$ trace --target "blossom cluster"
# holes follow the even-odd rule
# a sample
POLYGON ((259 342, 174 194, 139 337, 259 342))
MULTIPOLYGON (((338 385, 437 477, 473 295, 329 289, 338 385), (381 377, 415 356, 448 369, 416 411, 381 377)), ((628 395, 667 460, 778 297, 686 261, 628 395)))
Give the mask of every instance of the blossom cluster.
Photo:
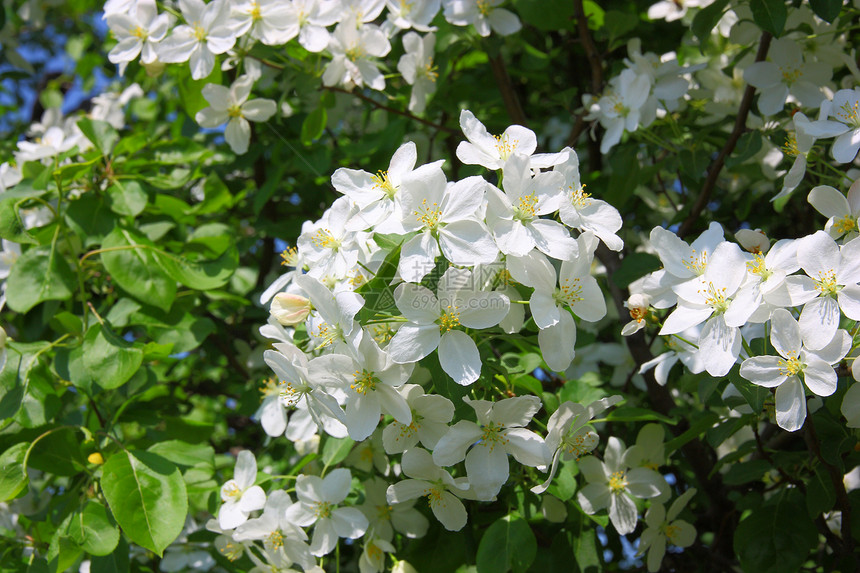
MULTIPOLYGON (((853 334, 841 327, 860 319, 860 250, 856 208, 850 206, 849 199, 856 204, 860 182, 853 183, 847 198, 831 186, 818 186, 809 194, 809 202, 829 218, 825 230, 797 239, 769 240, 762 231, 743 230, 736 234, 737 243, 726 240, 722 227, 715 222, 690 245, 660 226, 651 231, 650 243, 664 267, 638 281, 628 302, 633 320, 623 330, 629 336, 647 325, 655 310, 673 309, 662 322, 659 334, 669 337, 670 350, 642 366, 643 371, 655 368, 656 381, 665 385, 670 368, 679 360, 693 373, 705 371, 713 377, 724 377, 739 362, 741 376, 756 385, 775 389, 775 420, 780 427, 793 432, 802 427, 807 415, 806 390, 819 397, 831 396, 837 390, 837 366, 854 348, 853 334), (751 346, 756 339, 764 340, 765 353, 756 355, 751 346)), ((856 424, 856 390, 851 390, 842 405, 850 425, 856 424)))
MULTIPOLYGON (((295 503, 282 489, 266 496, 254 483, 250 451, 241 453, 234 479, 222 488, 223 504, 210 528, 224 534, 217 543, 225 555, 236 557, 252 550, 280 568, 294 562, 309 570, 309 555, 322 556, 333 550, 338 537, 363 538, 362 571, 380 571, 386 553, 394 552, 393 530, 411 538, 423 535, 429 524, 414 507, 416 498, 426 497, 433 515, 447 530, 458 531, 468 522, 463 500, 494 501, 510 477, 510 461, 547 473, 531 487, 535 495, 546 492, 564 460, 577 460, 586 484, 576 499, 586 514, 605 510, 618 533, 632 533, 640 517, 634 499, 652 499, 654 513, 672 494, 658 468, 666 463, 662 426, 647 425, 632 448, 611 437, 602 460, 590 454, 600 442, 591 421, 622 398, 616 394, 588 404, 564 402, 551 413, 544 437, 528 427, 544 405, 538 396, 524 395, 491 400, 495 381, 487 374, 494 338, 524 336, 535 331, 543 360, 550 369, 562 371, 572 363, 577 320, 598 321, 607 313, 604 297, 590 270, 597 243, 620 250, 620 216, 615 209, 583 192, 576 153, 570 147, 554 154, 537 154, 535 133, 516 124, 494 137, 470 111, 462 111, 460 123, 467 140, 456 149, 460 161, 498 172, 497 183, 479 175, 448 183, 440 161, 417 166, 416 145, 406 142, 394 155, 387 170, 375 174, 341 167, 331 181, 342 194, 317 222, 306 222, 295 247, 283 252, 284 263, 292 267, 261 296, 272 315, 260 332, 274 342, 263 356, 275 376, 264 388, 265 396, 258 415, 267 435, 288 437, 301 450, 315 447, 320 435, 357 441, 348 460, 366 478, 353 494, 349 469, 339 468, 322 477, 302 474, 297 477, 295 503), (458 414, 447 380, 464 387, 468 415, 458 414), (392 468, 388 456, 400 454, 400 463, 392 468), (309 546, 305 530, 315 523, 309 546), (252 549, 252 540, 263 541, 263 548, 252 549), (341 508, 350 499, 366 501, 341 508)), ((687 546, 695 537, 686 530, 670 543, 687 546)), ((668 529, 663 528, 650 543, 665 548, 668 529)))

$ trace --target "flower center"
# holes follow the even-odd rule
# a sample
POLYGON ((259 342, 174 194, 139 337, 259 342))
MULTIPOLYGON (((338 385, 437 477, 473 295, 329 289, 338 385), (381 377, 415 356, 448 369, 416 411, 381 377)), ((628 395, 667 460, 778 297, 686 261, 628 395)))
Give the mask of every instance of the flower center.
POLYGON ((440 504, 444 507, 445 506, 444 501, 443 494, 445 490, 444 486, 441 484, 433 484, 425 493, 428 499, 431 508, 436 506, 440 504))
POLYGON ((282 381, 279 387, 280 389, 279 395, 287 407, 295 407, 303 395, 304 393, 301 389, 297 389, 291 382, 282 381))
POLYGON ((438 227, 442 212, 438 207, 437 203, 428 204, 427 200, 423 198, 421 205, 413 213, 416 217, 418 222, 421 223, 431 230, 436 230, 438 227))
POLYGON ((401 16, 405 17, 412 11, 413 7, 413 2, 406 0, 400 0, 400 10, 401 16))
POLYGON ((780 71, 782 75, 783 82, 789 86, 796 82, 802 75, 802 71, 798 68, 789 67, 787 68, 779 67, 780 71))
POLYGON ((485 426, 481 426, 483 432, 479 443, 488 446, 491 452, 497 444, 503 447, 510 441, 506 437, 503 426, 491 422, 485 426))
POLYGON ((224 545, 219 548, 220 553, 230 561, 236 561, 244 554, 244 547, 242 544, 229 540, 224 545))
POLYGON ((528 221, 534 218, 538 200, 534 192, 530 193, 531 194, 521 196, 513 207, 514 215, 515 218, 521 221, 528 221))
POLYGON ((830 270, 828 271, 823 271, 819 273, 819 278, 814 281, 816 289, 820 291, 822 295, 835 296, 840 289, 838 285, 837 286, 835 271, 830 270))
POLYGON ((423 68, 418 68, 422 76, 433 82, 436 82, 438 77, 437 67, 433 65, 432 57, 428 62, 423 68))
POLYGON ((341 245, 341 241, 335 238, 328 229, 318 229, 312 238, 312 242, 316 247, 332 249, 336 251, 341 245))
POLYGON ((766 264, 764 255, 758 253, 754 255, 754 260, 747 263, 747 267, 750 273, 760 276, 762 280, 765 280, 771 276, 773 272, 766 268, 766 264))
POLYGON ((627 485, 626 476, 626 472, 620 470, 611 474, 609 478, 609 488, 611 493, 615 494, 620 493, 626 490, 627 485))
POLYGON ((138 38, 142 41, 147 39, 149 33, 144 28, 138 25, 131 31, 131 35, 138 38))
POLYGON ((577 459, 591 451, 596 447, 599 439, 597 434, 585 428, 581 428, 573 433, 568 433, 564 435, 562 443, 563 448, 566 453, 573 455, 577 459))
POLYGON ((690 271, 697 275, 702 275, 705 271, 707 267, 707 253, 705 252, 697 255, 697 250, 693 249, 689 258, 686 259, 682 259, 682 264, 690 271))
POLYGON ((789 352, 787 360, 779 360, 778 363, 780 373, 785 376, 794 376, 803 371, 805 366, 799 359, 796 352, 789 352))
POLYGON ((316 502, 314 505, 314 513, 318 519, 329 518, 331 515, 333 508, 333 504, 323 501, 321 502, 316 502))
POLYGON ((283 535, 278 531, 272 531, 266 539, 266 544, 273 549, 277 549, 283 546, 283 535))
POLYGON ((293 246, 286 249, 280 254, 282 260, 281 264, 284 266, 288 266, 293 267, 297 266, 298 258, 298 252, 297 248, 293 246))
POLYGON ((227 113, 230 118, 242 118, 242 111, 241 106, 237 104, 233 104, 228 108, 227 113))
POLYGON ((509 141, 507 135, 503 135, 501 136, 493 136, 496 140, 495 146, 499 153, 501 159, 507 160, 517 147, 518 140, 509 141))
POLYGON ((354 374, 354 383, 349 387, 353 390, 362 395, 366 395, 368 391, 374 391, 377 383, 380 382, 378 378, 374 377, 373 373, 362 370, 356 370, 354 374))
POLYGON ((236 482, 231 480, 225 487, 222 491, 223 495, 234 502, 239 500, 242 496, 242 490, 238 486, 236 482))
POLYGON ((396 188, 392 182, 387 171, 383 171, 379 170, 377 174, 372 176, 373 188, 377 188, 384 192, 388 197, 389 199, 393 199, 396 193, 396 188))
POLYGON ((842 105, 839 111, 835 114, 839 119, 841 121, 855 128, 860 128, 860 103, 860 99, 850 104, 847 102, 842 105))
POLYGON ((554 293, 554 299, 557 303, 571 306, 576 302, 584 300, 582 296, 582 287, 580 284, 580 278, 575 278, 573 279, 565 279, 564 281, 554 293))
POLYGON ((390 505, 385 504, 376 506, 378 518, 384 520, 390 520, 394 508, 390 505))
POLYGON ((709 282, 707 290, 699 290, 698 292, 704 296, 706 304, 712 307, 716 313, 720 314, 725 312, 728 308, 728 304, 725 296, 726 288, 718 288, 711 282, 709 282))
POLYGON ((249 12, 250 17, 255 21, 261 20, 261 9, 258 3, 252 0, 251 4, 251 8, 249 12))
POLYGON ((574 188, 574 186, 569 186, 571 204, 576 208, 579 209, 586 207, 591 203, 591 194, 584 192, 585 184, 581 184, 578 188, 574 188))
POLYGON ((442 313, 438 321, 440 328, 440 333, 444 333, 449 331, 460 325, 460 319, 459 321, 460 314, 455 306, 448 305, 447 310, 442 313))
POLYGON ((680 528, 677 526, 669 524, 666 524, 662 529, 665 536, 674 544, 674 539, 679 532, 680 528))
POLYGON ((633 307, 629 311, 631 318, 641 323, 647 315, 647 308, 637 307, 633 307))
POLYGON ((356 45, 345 51, 346 58, 353 62, 354 62, 365 57, 365 53, 363 49, 360 45, 356 45))
POLYGON ((837 233, 842 234, 852 231, 857 229, 857 220, 850 215, 845 215, 843 218, 834 220, 833 228, 837 233))
POLYGON ((263 382, 263 386, 259 389, 263 396, 267 396, 280 395, 281 391, 282 384, 274 378, 269 378, 263 382))
POLYGON ((313 335, 319 340, 318 348, 322 348, 329 345, 342 338, 342 329, 338 326, 332 326, 325 322, 322 322, 319 326, 316 334, 313 335))
POLYGON ((786 136, 786 140, 784 145, 781 149, 785 155, 793 157, 799 155, 800 153, 798 149, 797 144, 796 134, 791 133, 786 136))
POLYGON ((489 0, 477 0, 476 5, 477 3, 477 8, 480 14, 485 17, 489 15, 493 8, 490 5, 489 0))
POLYGON ((192 27, 193 29, 193 33, 196 39, 200 42, 206 41, 208 33, 199 23, 195 22, 192 27))

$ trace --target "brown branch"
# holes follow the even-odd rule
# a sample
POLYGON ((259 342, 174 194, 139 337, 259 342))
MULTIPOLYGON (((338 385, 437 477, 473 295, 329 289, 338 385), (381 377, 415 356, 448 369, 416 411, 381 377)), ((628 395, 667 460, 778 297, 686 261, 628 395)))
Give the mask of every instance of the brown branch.
POLYGON ((329 91, 343 93, 351 95, 368 103, 379 109, 404 117, 442 131, 452 134, 459 134, 459 131, 416 116, 409 112, 396 109, 381 103, 357 91, 351 91, 335 86, 321 86, 321 88, 329 91))
POLYGON ((577 27, 581 41, 591 68, 592 87, 591 85, 592 93, 596 95, 602 90, 603 81, 602 62, 596 46, 588 28, 588 20, 584 10, 583 0, 574 0, 574 14, 577 20, 577 27))
POLYGON ((506 109, 509 116, 513 122, 522 126, 527 126, 527 120, 506 68, 502 55, 498 54, 497 56, 489 58, 490 65, 506 109))
MULTIPOLYGON (((705 182, 689 214, 680 227, 677 234, 682 238, 691 232, 698 218, 709 201, 725 162, 736 146, 740 138, 746 130, 746 121, 751 108, 753 97, 756 89, 751 85, 747 85, 740 104, 734 127, 729 137, 717 156, 708 168, 705 182)), ((772 37, 770 33, 763 31, 755 61, 758 62, 765 61, 772 37)))

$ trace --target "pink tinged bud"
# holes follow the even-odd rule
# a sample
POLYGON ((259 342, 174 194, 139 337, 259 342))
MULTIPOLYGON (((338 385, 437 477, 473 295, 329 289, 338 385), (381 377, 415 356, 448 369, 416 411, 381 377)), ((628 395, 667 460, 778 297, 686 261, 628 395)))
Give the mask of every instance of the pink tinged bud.
POLYGON ((273 317, 281 324, 285 326, 291 326, 299 323, 305 320, 311 309, 311 303, 308 298, 298 295, 286 293, 280 293, 275 295, 271 303, 270 312, 273 317))

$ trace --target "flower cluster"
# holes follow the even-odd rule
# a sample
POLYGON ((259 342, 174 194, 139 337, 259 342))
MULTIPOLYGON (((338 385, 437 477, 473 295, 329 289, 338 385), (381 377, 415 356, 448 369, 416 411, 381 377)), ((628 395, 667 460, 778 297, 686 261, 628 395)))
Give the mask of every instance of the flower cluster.
MULTIPOLYGON (((651 245, 665 267, 645 277, 635 285, 637 294, 630 300, 631 315, 638 324, 649 313, 648 304, 655 310, 673 309, 662 322, 660 334, 669 337, 669 351, 642 366, 642 371, 656 367, 655 379, 665 385, 669 369, 680 358, 692 373, 706 371, 713 377, 724 377, 740 361, 740 376, 759 386, 775 389, 775 420, 780 427, 793 432, 802 427, 807 415, 806 390, 819 397, 831 396, 837 390, 837 366, 853 348, 853 336, 841 326, 845 320, 860 321, 860 239, 856 231, 856 221, 844 196, 831 187, 816 187, 809 197, 810 204, 831 216, 826 229, 796 240, 782 239, 772 244, 763 233, 749 231, 737 234, 738 244, 725 239, 722 227, 714 223, 690 245, 660 226, 651 231, 651 245), (755 355, 751 345, 759 338, 771 350, 755 355)), ((624 334, 631 335, 638 329, 625 328, 624 334)), ((848 197, 856 195, 856 183, 848 197)))

